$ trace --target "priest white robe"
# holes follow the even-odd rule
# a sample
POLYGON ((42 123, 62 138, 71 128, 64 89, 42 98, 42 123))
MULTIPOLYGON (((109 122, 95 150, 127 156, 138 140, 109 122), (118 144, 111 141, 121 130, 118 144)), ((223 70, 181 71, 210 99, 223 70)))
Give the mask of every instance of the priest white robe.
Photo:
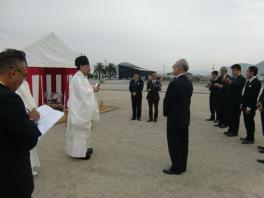
MULTIPOLYGON (((32 110, 37 107, 33 97, 30 91, 29 85, 25 79, 24 81, 21 85, 17 90, 16 92, 22 99, 27 110, 31 111, 32 110)), ((30 152, 30 159, 32 168, 37 167, 41 166, 40 165, 39 159, 37 153, 36 148, 33 148, 30 152)))
POLYGON ((99 110, 97 101, 94 92, 93 88, 90 84, 88 78, 80 71, 78 71, 71 80, 69 88, 69 95, 68 106, 69 110, 68 115, 66 137, 66 143, 65 150, 67 154, 73 157, 77 158, 86 156, 87 149, 91 147, 90 137, 92 125, 92 120, 99 120, 99 110))

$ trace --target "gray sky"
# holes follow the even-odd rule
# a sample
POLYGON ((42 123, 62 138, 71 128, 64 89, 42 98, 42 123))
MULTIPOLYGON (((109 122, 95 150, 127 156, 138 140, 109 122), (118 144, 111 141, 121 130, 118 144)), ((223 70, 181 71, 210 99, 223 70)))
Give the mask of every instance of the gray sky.
POLYGON ((12 33, 27 36, 45 35, 53 31, 60 37, 76 52, 84 52, 94 64, 105 59, 109 62, 118 63, 126 61, 148 68, 162 71, 164 66, 170 71, 170 66, 178 59, 183 57, 188 60, 193 70, 211 70, 213 63, 218 68, 222 65, 228 65, 239 62, 256 64, 264 59, 264 0, 186 0, 182 1, 176 0, 41 0, 0 0, 0 26, 12 33))

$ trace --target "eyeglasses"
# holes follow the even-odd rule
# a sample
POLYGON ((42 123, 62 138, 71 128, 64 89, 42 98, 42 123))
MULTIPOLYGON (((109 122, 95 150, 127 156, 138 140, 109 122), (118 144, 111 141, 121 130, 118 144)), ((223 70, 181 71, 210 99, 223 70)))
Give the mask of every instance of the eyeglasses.
MULTIPOLYGON (((23 78, 26 79, 28 75, 28 74, 25 73, 16 67, 12 66, 8 67, 10 68, 14 68, 15 70, 16 71, 23 75, 23 78)), ((26 66, 25 68, 27 68, 26 66)))
POLYGON ((23 75, 23 78, 27 78, 28 74, 25 73, 18 69, 15 69, 16 71, 23 75))

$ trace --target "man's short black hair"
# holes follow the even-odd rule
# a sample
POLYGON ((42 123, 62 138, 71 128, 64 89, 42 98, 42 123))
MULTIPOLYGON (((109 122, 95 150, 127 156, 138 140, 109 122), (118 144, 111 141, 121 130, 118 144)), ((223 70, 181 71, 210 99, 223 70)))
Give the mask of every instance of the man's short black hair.
POLYGON ((26 58, 26 56, 24 52, 19 50, 13 49, 6 49, 6 50, 1 52, 0 55, 0 73, 1 73, 5 72, 8 68, 12 67, 16 67, 18 62, 25 62, 26 66, 27 65, 26 58))
POLYGON ((241 65, 237 64, 235 64, 231 66, 231 69, 235 69, 241 71, 241 65))
POLYGON ((250 66, 248 69, 250 73, 251 71, 254 75, 255 77, 258 73, 258 68, 255 66, 250 66))
POLYGON ((213 70, 212 75, 217 75, 217 77, 219 73, 217 72, 219 71, 214 71, 213 70))
POLYGON ((140 75, 139 72, 135 71, 133 74, 133 75, 138 74, 136 75, 140 75))
POLYGON ((76 66, 78 70, 80 70, 80 66, 85 65, 89 65, 89 61, 87 57, 85 56, 80 56, 76 58, 75 61, 75 66, 76 66))

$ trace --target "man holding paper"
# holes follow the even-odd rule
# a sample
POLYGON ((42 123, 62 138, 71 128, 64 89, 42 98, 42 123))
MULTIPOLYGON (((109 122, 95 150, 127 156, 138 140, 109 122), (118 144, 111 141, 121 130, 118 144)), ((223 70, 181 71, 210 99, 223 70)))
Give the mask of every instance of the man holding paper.
POLYGON ((99 92, 99 85, 93 87, 91 86, 87 77, 90 72, 90 67, 88 58, 85 56, 76 57, 75 64, 78 70, 71 80, 70 85, 70 91, 68 105, 69 111, 68 116, 66 136, 66 144, 65 149, 67 154, 72 157, 82 159, 89 160, 93 150, 90 143, 90 137, 92 125, 92 120, 99 120, 99 110, 96 98, 94 92, 99 92))
POLYGON ((30 120, 25 108, 25 106, 21 98, 15 92, 20 86, 22 84, 28 73, 26 60, 24 52, 13 49, 9 49, 0 53, 0 130, 0 153, 1 157, 0 180, 0 198, 30 198, 34 188, 32 173, 30 162, 30 155, 29 151, 36 146, 38 139, 41 134, 34 121, 30 120))
MULTIPOLYGON (((37 107, 33 97, 32 96, 30 90, 29 85, 25 79, 22 84, 16 91, 16 93, 20 96, 23 101, 27 112, 30 119, 34 121, 38 121, 40 117, 40 115, 38 111, 36 109, 37 107)), ((36 148, 33 148, 30 152, 30 158, 32 169, 33 175, 34 176, 36 176, 38 174, 37 172, 33 170, 33 168, 41 166, 40 165, 40 164, 36 148)))

